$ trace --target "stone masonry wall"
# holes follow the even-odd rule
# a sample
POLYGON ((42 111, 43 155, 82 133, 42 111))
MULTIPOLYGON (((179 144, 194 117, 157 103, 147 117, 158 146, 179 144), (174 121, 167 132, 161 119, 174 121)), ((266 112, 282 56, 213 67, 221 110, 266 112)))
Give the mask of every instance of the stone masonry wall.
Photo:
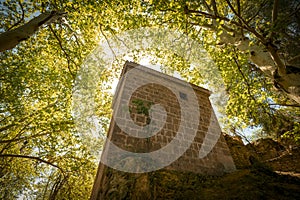
POLYGON ((269 167, 275 171, 300 173, 300 149, 297 145, 292 148, 270 138, 262 138, 255 141, 251 143, 245 145, 240 137, 236 137, 230 136, 225 134, 225 138, 235 163, 237 169, 242 169, 251 167, 250 157, 254 157, 255 159, 269 167))
MULTIPOLYGON (((144 67, 141 71, 139 76, 135 77, 137 81, 150 80, 153 82, 137 88, 130 97, 129 104, 130 117, 137 126, 145 126, 151 122, 151 114, 149 110, 152 105, 159 104, 167 111, 166 122, 161 130, 151 137, 145 138, 138 138, 129 135, 117 125, 113 119, 111 123, 108 135, 108 139, 115 145, 122 149, 130 152, 141 153, 154 152, 166 146, 175 138, 180 126, 185 126, 184 128, 190 128, 189 124, 180 124, 182 115, 180 114, 187 111, 181 109, 177 98, 189 98, 189 94, 181 80, 169 76, 144 67), (176 94, 162 84, 159 83, 161 79, 167 80, 176 86, 180 94, 176 94)), ((162 169, 167 170, 171 170, 196 173, 206 175, 221 175, 235 170, 235 166, 229 150, 225 141, 209 100, 210 91, 193 85, 192 86, 197 98, 200 116, 196 135, 192 143, 186 151, 175 161, 162 169), (205 156, 199 159, 199 152, 205 151, 210 152, 205 156), (206 139, 206 146, 202 146, 206 139), (211 150, 210 145, 215 146, 211 150), (217 141, 215 145, 213 141, 217 141)), ((116 115, 116 110, 122 109, 119 105, 127 93, 125 85, 135 84, 134 81, 129 82, 125 79, 120 82, 118 86, 113 105, 114 114, 112 118, 120 117, 119 122, 123 125, 129 124, 128 120, 116 115)), ((93 194, 99 193, 100 189, 107 180, 105 173, 107 167, 100 163, 93 190, 93 194)), ((117 159, 116 165, 130 165, 130 159, 121 157, 117 159)), ((137 66, 138 64, 127 62, 123 70, 122 75, 137 66)), ((117 156, 115 152, 110 151, 108 145, 104 146, 111 156, 117 156)), ((138 130, 128 128, 133 133, 138 130)), ((175 153, 176 149, 169 154, 175 153)), ((179 144, 177 148, 182 148, 179 144)))

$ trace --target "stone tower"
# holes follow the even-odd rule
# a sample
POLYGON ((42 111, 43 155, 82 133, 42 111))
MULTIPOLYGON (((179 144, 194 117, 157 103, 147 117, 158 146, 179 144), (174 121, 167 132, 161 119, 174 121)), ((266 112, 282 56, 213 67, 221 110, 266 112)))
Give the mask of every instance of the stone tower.
POLYGON ((235 170, 235 166, 215 115, 209 99, 210 92, 205 89, 159 72, 131 62, 125 63, 113 102, 113 115, 93 189, 91 199, 116 199, 128 197, 136 199, 153 199, 158 198, 153 192, 155 187, 150 180, 152 175, 163 171, 172 171, 183 173, 187 172, 204 175, 221 175, 235 170))

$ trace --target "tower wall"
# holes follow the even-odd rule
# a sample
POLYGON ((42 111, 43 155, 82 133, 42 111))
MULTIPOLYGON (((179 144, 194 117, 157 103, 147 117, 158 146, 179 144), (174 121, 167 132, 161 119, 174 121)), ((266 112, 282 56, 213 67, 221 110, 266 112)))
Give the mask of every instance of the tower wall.
POLYGON ((161 157, 148 157, 145 161, 137 163, 131 159, 126 154, 119 156, 117 151, 110 144, 106 143, 102 159, 113 160, 113 162, 105 161, 111 163, 109 167, 100 162, 98 171, 93 190, 92 199, 96 199, 100 197, 105 197, 105 187, 114 174, 108 175, 108 168, 115 168, 114 172, 117 173, 118 169, 122 168, 136 169, 139 174, 142 170, 150 165, 154 165, 167 158, 178 155, 178 151, 185 150, 178 158, 162 168, 164 170, 171 170, 181 172, 189 172, 206 175, 221 175, 235 170, 235 166, 226 143, 221 133, 221 130, 215 115, 209 99, 210 92, 203 88, 190 84, 196 98, 199 114, 196 126, 192 123, 195 117, 192 111, 181 107, 186 103, 188 105, 192 94, 186 83, 178 79, 131 62, 127 62, 124 67, 122 73, 122 78, 128 72, 133 69, 138 71, 138 75, 131 79, 124 78, 120 80, 114 97, 113 108, 114 111, 108 134, 108 140, 122 150, 139 154, 158 151, 163 148, 168 146, 173 140, 178 140, 175 148, 168 149, 167 154, 160 154, 161 157), (151 112, 150 108, 154 105, 161 105, 166 111, 165 122, 160 130, 156 131, 154 135, 146 138, 138 138, 139 127, 145 127, 151 123, 151 112), (183 137, 177 138, 180 131, 184 130, 195 133, 190 145, 185 141, 192 138, 184 135, 183 137), (130 117, 124 117, 122 112, 117 112, 123 109, 122 104, 128 98, 129 112, 130 117), (136 127, 130 123, 131 119, 138 126, 136 127), (148 83, 143 85, 139 85, 142 82, 148 83), (176 88, 174 92, 170 87, 176 88), (130 92, 134 87, 134 93, 130 92), (188 118, 183 121, 183 117, 188 118))

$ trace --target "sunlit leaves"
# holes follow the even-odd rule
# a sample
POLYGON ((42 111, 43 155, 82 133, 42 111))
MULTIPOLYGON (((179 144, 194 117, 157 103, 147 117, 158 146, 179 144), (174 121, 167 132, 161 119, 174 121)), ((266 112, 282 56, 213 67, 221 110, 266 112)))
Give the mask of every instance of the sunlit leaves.
MULTIPOLYGON (((112 37, 117 41, 116 34, 146 26, 164 28, 183 33, 192 38, 206 49, 215 62, 209 62, 207 54, 202 54, 192 63, 182 55, 163 49, 150 48, 143 51, 132 51, 127 56, 140 63, 144 57, 156 64, 160 64, 164 72, 171 74, 177 71, 181 77, 192 83, 208 87, 216 93, 220 88, 217 102, 227 124, 241 127, 256 126, 262 127, 263 131, 294 136, 297 140, 299 133, 299 111, 293 107, 287 108, 278 104, 292 104, 289 100, 274 89, 272 80, 266 78, 256 66, 247 60, 247 52, 239 52, 234 45, 221 43, 220 37, 226 32, 232 36, 241 32, 240 19, 231 9, 225 1, 217 1, 216 8, 211 7, 214 1, 129 1, 125 0, 109 1, 49 1, 39 0, 34 2, 22 1, 25 19, 22 19, 22 9, 19 1, 0 1, 0 14, 1 32, 20 25, 34 16, 45 11, 62 10, 68 13, 65 18, 50 26, 44 26, 34 35, 12 50, 1 53, 0 82, 0 154, 9 154, 32 155, 53 163, 65 170, 65 175, 55 168, 39 162, 21 158, 0 158, 0 189, 3 199, 14 199, 22 193, 28 197, 47 198, 56 196, 57 199, 85 199, 89 196, 97 163, 94 162, 103 141, 98 138, 106 134, 111 113, 110 104, 112 100, 111 84, 118 76, 125 59, 114 62, 111 68, 103 70, 98 83, 91 83, 91 77, 81 77, 89 84, 96 84, 97 88, 95 94, 88 94, 89 90, 85 91, 86 98, 92 97, 95 101, 95 118, 90 120, 98 125, 94 137, 83 137, 82 133, 75 129, 73 117, 76 113, 71 109, 73 94, 76 89, 75 78, 86 58, 101 40, 112 37), (209 14, 215 12, 214 8, 223 19, 210 17, 209 14), (187 14, 187 8, 195 12, 187 14), (198 11, 203 11, 207 15, 201 15, 198 11)), ((272 1, 248 1, 240 0, 241 14, 248 24, 268 39, 277 41, 278 45, 283 44, 281 49, 292 55, 297 54, 298 41, 299 33, 294 16, 290 18, 286 17, 290 8, 296 5, 295 2, 280 1, 283 15, 279 15, 277 24, 272 23, 270 10, 272 1), (291 40, 294 48, 288 48, 291 40)), ((253 34, 244 32, 245 36, 251 39, 250 46, 256 45, 258 41, 253 34)), ((235 1, 230 1, 235 9, 239 8, 235 1)), ((162 43, 164 43, 158 39, 153 42, 162 43)))

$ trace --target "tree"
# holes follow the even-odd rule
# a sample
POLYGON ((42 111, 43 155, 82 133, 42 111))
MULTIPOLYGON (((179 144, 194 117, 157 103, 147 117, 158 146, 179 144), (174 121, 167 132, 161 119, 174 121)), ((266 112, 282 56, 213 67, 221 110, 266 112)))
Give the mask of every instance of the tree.
MULTIPOLYGON (((103 141, 92 137, 85 137, 75 128, 72 112, 72 96, 76 73, 85 58, 95 47, 99 40, 99 33, 115 32, 112 28, 123 30, 145 22, 138 16, 128 13, 129 19, 123 19, 123 12, 133 5, 128 2, 91 2, 87 3, 82 1, 36 1, 32 2, 0 1, 2 36, 12 37, 11 32, 28 27, 32 30, 30 26, 55 10, 68 13, 58 24, 44 23, 39 31, 31 31, 32 36, 19 43, 12 49, 1 52, 0 85, 1 89, 0 112, 0 177, 1 182, 0 199, 14 199, 19 197, 61 199, 85 199, 89 197, 97 166, 96 160, 103 141), (24 24, 24 20, 34 18, 29 22, 24 24), (35 18, 36 14, 40 15, 35 18)), ((99 134, 105 134, 105 127, 109 121, 111 96, 101 95, 107 100, 99 99, 101 108, 99 121, 104 129, 99 134)), ((102 82, 106 82, 106 77, 111 75, 114 71, 107 71, 107 75, 102 77, 102 82)))
MULTIPOLYGON (((284 132, 284 127, 298 127, 299 115, 299 47, 299 1, 284 1, 280 0, 244 1, 240 0, 232 1, 218 1, 214 0, 194 1, 157 1, 147 1, 147 12, 151 12, 152 20, 157 24, 164 24, 180 30, 204 44, 207 50, 214 59, 222 75, 229 98, 226 109, 226 121, 241 126, 262 126, 268 133, 273 132, 275 136, 277 132, 284 132)), ((294 134, 299 135, 298 130, 294 134)))
MULTIPOLYGON (((197 84, 204 82, 216 87, 220 86, 220 77, 214 76, 215 69, 220 71, 228 97, 221 99, 221 106, 226 105, 226 121, 231 126, 261 126, 266 133, 273 132, 279 136, 285 133, 295 136, 299 135, 299 78, 299 46, 299 2, 294 0, 287 3, 281 0, 276 1, 245 1, 241 0, 231 1, 182 1, 125 1, 127 0, 85 2, 81 1, 46 1, 41 0, 29 2, 0 1, 1 37, 16 30, 26 27, 25 21, 41 19, 35 15, 45 16, 51 15, 51 11, 60 11, 57 13, 68 13, 57 24, 51 23, 43 24, 39 31, 32 31, 32 36, 19 43, 13 49, 0 52, 1 65, 0 70, 0 185, 0 197, 4 199, 14 199, 21 195, 34 198, 67 199, 83 199, 88 197, 95 174, 97 150, 101 147, 103 141, 88 136, 84 137, 74 126, 74 114, 71 106, 76 75, 88 54, 96 47, 100 39, 115 38, 117 34, 127 30, 148 26, 158 27, 181 31, 201 43, 215 61, 218 68, 209 70, 209 78, 199 74, 197 66, 191 71, 189 63, 171 52, 147 51, 165 66, 171 66, 170 72, 177 70, 188 80, 197 84)), ((111 77, 116 77, 121 66, 114 65, 115 68, 107 69, 99 79, 99 89, 97 98, 97 115, 102 128, 101 134, 105 134, 111 111, 110 108, 111 96, 104 92, 109 86, 105 85, 111 77)), ((131 52, 135 56, 139 59, 139 52, 131 52)))
MULTIPOLYGON (((14 48, 18 43, 24 40, 25 40, 35 33, 38 29, 40 27, 44 25, 49 24, 54 21, 63 16, 65 13, 53 11, 51 12, 47 12, 43 13, 36 17, 35 17, 31 20, 23 25, 22 25, 17 28, 10 30, 7 31, 1 34, 0 35, 0 52, 10 49, 14 48)), ((20 20, 20 21, 24 20, 24 16, 23 14, 20 20)), ((15 26, 21 22, 17 22, 16 24, 11 27, 10 28, 10 29, 15 26)))
MULTIPOLYGON (((71 113, 71 106, 72 85, 78 62, 75 57, 79 58, 85 55, 85 49, 79 51, 82 40, 62 41, 61 37, 70 38, 74 32, 63 31, 58 26, 48 25, 20 44, 10 51, 0 53, 1 61, 0 75, 1 79, 0 122, 0 174, 1 180, 0 199, 15 199, 20 196, 29 198, 72 199, 83 199, 88 196, 91 189, 96 168, 95 157, 87 149, 87 144, 82 142, 80 135, 74 128, 74 124, 71 113)), ((8 30, 12 20, 19 20, 13 17, 20 9, 16 7, 19 3, 11 2, 0 8, 5 9, 1 14, 1 25, 8 30)), ((31 16, 33 12, 49 13, 36 8, 39 4, 23 3, 24 15, 31 16)), ((28 23, 31 24, 41 17, 37 17, 28 23)), ((86 38, 87 45, 92 44, 86 38)))
POLYGON ((268 1, 264 0, 258 1, 244 1, 240 0, 232 1, 213 1, 181 1, 177 2, 169 1, 164 2, 158 1, 152 1, 151 6, 156 9, 156 16, 161 13, 162 18, 169 18, 163 20, 170 20, 171 16, 175 17, 170 23, 180 23, 180 27, 189 26, 189 29, 202 28, 209 31, 218 41, 215 45, 228 45, 235 46, 241 52, 247 52, 249 61, 253 64, 268 77, 274 81, 274 86, 280 89, 299 104, 299 77, 300 71, 299 58, 299 8, 300 10, 299 1, 286 1, 280 0, 268 1))

